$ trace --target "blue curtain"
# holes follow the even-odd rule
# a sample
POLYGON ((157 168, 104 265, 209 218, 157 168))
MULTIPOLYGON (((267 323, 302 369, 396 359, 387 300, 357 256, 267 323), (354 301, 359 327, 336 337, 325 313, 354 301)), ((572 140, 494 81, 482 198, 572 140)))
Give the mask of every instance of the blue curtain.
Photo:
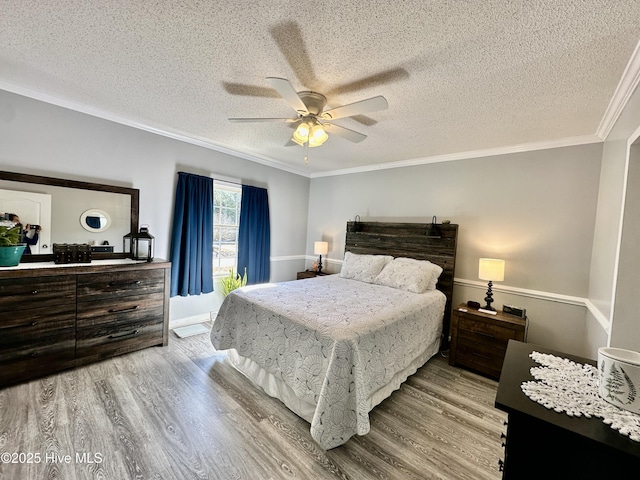
POLYGON ((213 292, 212 252, 213 236, 213 178, 179 172, 176 194, 170 252, 171 268, 171 283, 170 296, 184 296, 213 292))
POLYGON ((242 192, 238 239, 238 273, 242 275, 246 266, 248 284, 264 283, 269 281, 270 275, 270 222, 267 189, 250 186, 242 185, 242 192))

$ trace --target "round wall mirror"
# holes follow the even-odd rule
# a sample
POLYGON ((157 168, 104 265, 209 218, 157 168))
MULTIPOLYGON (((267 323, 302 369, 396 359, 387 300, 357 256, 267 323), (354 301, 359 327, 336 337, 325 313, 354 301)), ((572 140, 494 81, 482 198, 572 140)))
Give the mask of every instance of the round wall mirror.
POLYGON ((80 223, 85 230, 92 232, 101 232, 107 230, 111 223, 111 218, 106 212, 98 209, 91 209, 84 211, 80 218, 80 223))

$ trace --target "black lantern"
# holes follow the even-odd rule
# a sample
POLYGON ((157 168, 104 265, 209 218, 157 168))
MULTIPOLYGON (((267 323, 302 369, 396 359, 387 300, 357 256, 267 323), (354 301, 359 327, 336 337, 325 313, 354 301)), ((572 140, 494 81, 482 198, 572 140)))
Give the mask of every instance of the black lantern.
POLYGON ((131 242, 132 238, 132 234, 131 232, 123 236, 123 252, 126 254, 130 254, 132 253, 131 242))
POLYGON ((128 238, 130 239, 130 245, 132 257, 135 260, 145 260, 149 262, 153 259, 154 251, 154 236, 149 233, 148 225, 141 225, 138 233, 131 233, 122 238, 125 245, 128 238))

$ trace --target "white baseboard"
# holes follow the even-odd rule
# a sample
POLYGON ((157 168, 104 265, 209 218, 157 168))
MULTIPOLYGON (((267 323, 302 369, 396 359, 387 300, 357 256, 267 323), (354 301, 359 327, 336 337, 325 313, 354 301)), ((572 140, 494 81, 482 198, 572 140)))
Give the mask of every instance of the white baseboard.
MULTIPOLYGON (((169 329, 172 329, 194 324, 200 323, 208 321, 212 318, 210 313, 204 313, 193 316, 170 320, 169 323, 169 329)), ((214 319, 217 312, 212 312, 214 319)))

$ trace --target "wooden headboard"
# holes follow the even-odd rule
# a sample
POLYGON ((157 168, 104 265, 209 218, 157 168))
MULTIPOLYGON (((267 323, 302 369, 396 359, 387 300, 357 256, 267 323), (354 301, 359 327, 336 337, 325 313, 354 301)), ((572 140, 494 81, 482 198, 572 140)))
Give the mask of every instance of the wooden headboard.
POLYGON ((437 289, 443 292, 447 298, 443 322, 443 337, 442 348, 448 348, 448 339, 452 305, 453 285, 456 255, 458 224, 434 224, 440 231, 440 237, 427 236, 427 232, 431 224, 425 223, 350 222, 347 225, 345 250, 357 254, 368 254, 391 255, 395 257, 407 257, 430 261, 442 267, 443 271, 437 285, 437 289))

